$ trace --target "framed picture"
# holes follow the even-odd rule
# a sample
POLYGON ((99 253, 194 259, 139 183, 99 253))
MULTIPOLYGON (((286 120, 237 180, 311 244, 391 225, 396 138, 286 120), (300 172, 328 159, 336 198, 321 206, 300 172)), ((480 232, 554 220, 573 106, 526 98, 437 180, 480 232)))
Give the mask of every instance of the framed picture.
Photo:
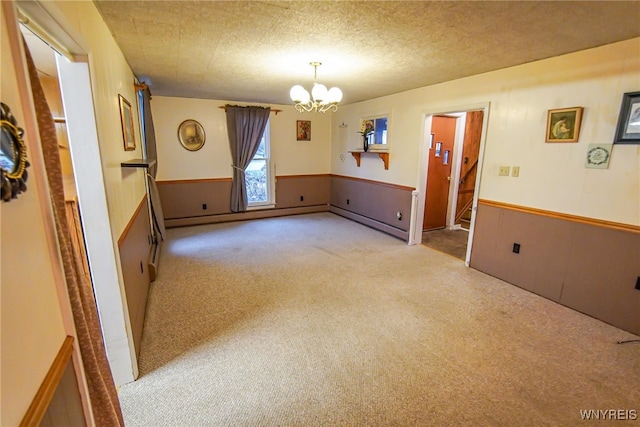
POLYGON ((589 144, 588 147, 585 163, 585 168, 600 169, 607 169, 609 165, 609 161, 611 156, 612 144, 589 144))
POLYGON ((628 93, 624 93, 617 126, 614 142, 616 144, 640 144, 640 92, 630 92, 628 93))
POLYGON ((311 141, 311 121, 298 120, 297 123, 296 133, 297 137, 297 141, 311 141))
POLYGON ((206 139, 206 135, 203 126, 196 120, 189 119, 182 122, 178 128, 178 137, 179 141, 184 148, 190 151, 196 151, 203 147, 206 139))
POLYGON ((579 138, 580 127, 583 111, 583 107, 574 107, 570 108, 548 110, 546 136, 545 142, 549 142, 553 143, 558 142, 577 142, 579 138))
POLYGON ((130 151, 135 150, 136 147, 133 120, 131 105, 122 95, 117 95, 119 96, 119 100, 121 123, 122 130, 123 136, 124 148, 126 151, 130 151))

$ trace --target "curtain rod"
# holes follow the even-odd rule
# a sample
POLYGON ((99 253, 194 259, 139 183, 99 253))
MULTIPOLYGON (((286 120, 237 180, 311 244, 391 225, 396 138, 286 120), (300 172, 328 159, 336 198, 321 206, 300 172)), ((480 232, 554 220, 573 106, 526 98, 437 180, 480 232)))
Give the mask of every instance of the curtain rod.
MULTIPOLYGON (((278 113, 283 111, 284 110, 276 109, 270 109, 270 112, 274 112, 276 115, 276 117, 278 113)), ((226 106, 219 106, 219 108, 220 108, 226 111, 226 106)))

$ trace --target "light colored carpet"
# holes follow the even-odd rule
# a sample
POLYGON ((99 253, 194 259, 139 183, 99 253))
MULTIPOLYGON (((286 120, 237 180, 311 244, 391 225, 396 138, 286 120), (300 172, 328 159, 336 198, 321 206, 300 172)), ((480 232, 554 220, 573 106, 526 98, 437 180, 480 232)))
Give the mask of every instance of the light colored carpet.
POLYGON ((457 259, 420 245, 407 246, 404 242, 333 214, 317 214, 171 229, 162 250, 159 276, 151 288, 140 354, 140 379, 119 389, 126 426, 489 426, 582 425, 580 410, 640 410, 640 345, 615 343, 635 336, 469 268, 457 259))

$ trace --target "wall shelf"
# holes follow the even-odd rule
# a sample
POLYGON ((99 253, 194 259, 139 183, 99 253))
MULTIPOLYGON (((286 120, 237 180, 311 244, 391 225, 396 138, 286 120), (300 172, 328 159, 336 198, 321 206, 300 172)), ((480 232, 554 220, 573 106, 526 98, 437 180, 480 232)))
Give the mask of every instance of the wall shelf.
POLYGON ((384 169, 388 171, 389 165, 389 152, 374 151, 354 150, 349 152, 355 159, 358 167, 360 167, 361 159, 361 155, 366 154, 364 155, 373 154, 378 155, 382 160, 384 164, 384 169))
POLYGON ((121 167, 145 168, 149 168, 153 166, 156 162, 156 160, 140 159, 133 159, 121 163, 121 167))

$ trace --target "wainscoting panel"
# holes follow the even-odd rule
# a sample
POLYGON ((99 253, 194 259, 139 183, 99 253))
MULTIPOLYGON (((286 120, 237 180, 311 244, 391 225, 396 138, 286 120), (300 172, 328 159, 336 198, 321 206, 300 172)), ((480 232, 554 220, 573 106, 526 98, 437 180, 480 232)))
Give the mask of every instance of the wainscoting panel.
POLYGON ((157 184, 164 214, 166 220, 230 213, 230 206, 231 188, 232 182, 230 178, 226 179, 194 180, 170 181, 158 181, 157 184))
POLYGON ((146 308, 147 299, 150 283, 148 264, 151 248, 149 214, 146 195, 142 200, 119 240, 118 245, 128 309, 136 354, 139 353, 146 308))
POLYGON ((328 205, 330 201, 330 175, 302 175, 300 176, 281 176, 277 177, 276 190, 276 208, 280 209, 285 208, 321 205, 328 205))
POLYGON ((640 233, 627 232, 582 224, 574 224, 572 248, 568 256, 568 267, 565 283, 560 303, 603 320, 611 319, 610 323, 640 335, 640 290, 634 289, 640 274, 640 233))
POLYGON ((325 174, 318 175, 306 175, 280 176, 276 177, 276 207, 272 208, 236 213, 231 212, 230 208, 231 188, 231 179, 188 180, 176 181, 157 181, 158 188, 167 227, 183 226, 230 221, 254 219, 288 215, 327 211, 330 199, 330 176, 325 174))
POLYGON ((414 188, 343 176, 331 175, 331 211, 406 240, 408 236, 411 208, 411 195, 414 188), (399 211, 401 218, 397 217, 399 211))
POLYGON ((474 268, 623 329, 640 335, 640 290, 635 289, 636 282, 640 276, 640 227, 609 223, 487 201, 479 201, 470 265, 474 268), (520 245, 518 254, 514 253, 514 244, 520 245))

